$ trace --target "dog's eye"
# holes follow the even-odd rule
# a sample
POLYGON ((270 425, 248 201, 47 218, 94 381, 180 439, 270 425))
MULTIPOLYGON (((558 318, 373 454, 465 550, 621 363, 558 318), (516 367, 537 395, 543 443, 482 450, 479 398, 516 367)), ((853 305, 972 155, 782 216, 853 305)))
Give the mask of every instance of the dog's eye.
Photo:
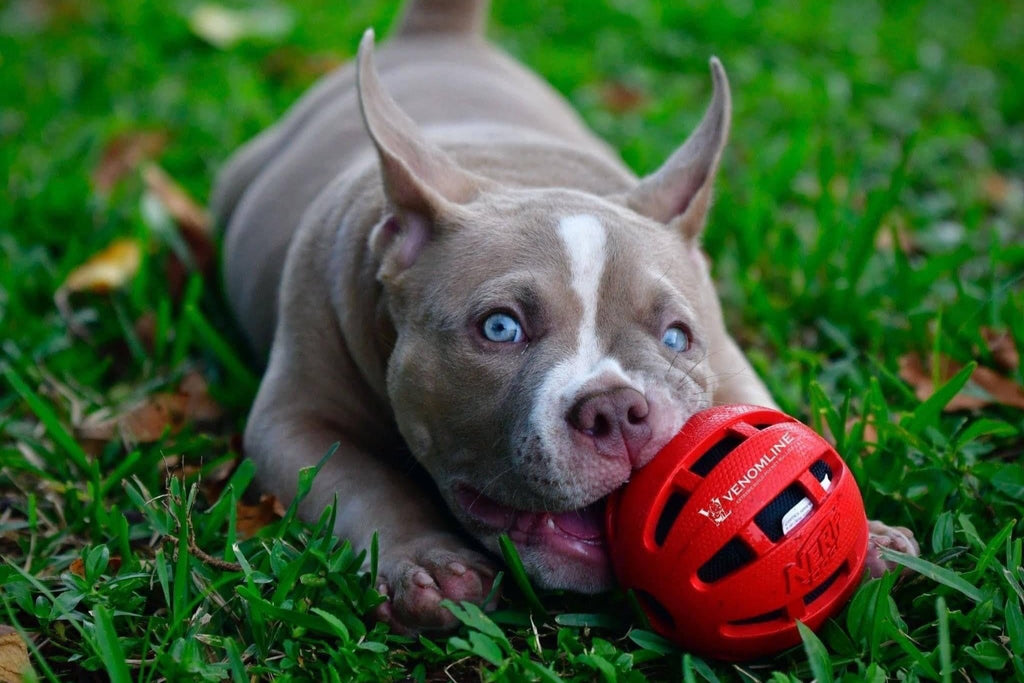
POLYGON ((690 343, 690 335, 687 329, 679 325, 673 325, 667 329, 662 338, 662 343, 671 350, 680 353, 688 350, 690 343))
POLYGON ((482 331, 485 338, 491 342, 502 343, 517 343, 523 341, 525 337, 521 323, 509 313, 497 312, 489 315, 482 324, 482 331))

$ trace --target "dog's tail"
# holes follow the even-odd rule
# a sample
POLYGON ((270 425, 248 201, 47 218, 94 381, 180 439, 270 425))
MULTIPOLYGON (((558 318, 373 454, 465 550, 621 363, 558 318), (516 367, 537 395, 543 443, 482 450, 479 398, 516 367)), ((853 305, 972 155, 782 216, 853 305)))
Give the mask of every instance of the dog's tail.
POLYGON ((408 0, 393 35, 398 36, 413 36, 427 34, 446 34, 481 35, 484 31, 490 0, 408 0))

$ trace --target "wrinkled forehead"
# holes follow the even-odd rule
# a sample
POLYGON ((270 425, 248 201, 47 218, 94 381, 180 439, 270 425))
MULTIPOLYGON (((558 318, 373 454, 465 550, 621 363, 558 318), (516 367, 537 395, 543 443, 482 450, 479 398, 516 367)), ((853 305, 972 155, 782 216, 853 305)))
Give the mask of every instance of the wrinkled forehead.
POLYGON ((558 301, 578 310, 580 304, 591 311, 636 304, 654 297, 681 298, 696 276, 683 238, 667 228, 613 203, 590 196, 569 192, 531 193, 531 197, 504 196, 488 198, 468 219, 473 224, 460 226, 447 241, 450 251, 449 277, 474 298, 484 298, 491 289, 496 295, 511 290, 558 301))
POLYGON ((669 265, 686 249, 682 238, 668 228, 610 201, 584 193, 562 190, 531 190, 488 197, 477 207, 471 220, 477 225, 469 242, 476 248, 488 247, 489 251, 499 252, 512 259, 536 259, 539 265, 557 265, 563 267, 574 262, 602 258, 622 261, 645 256, 652 265, 669 265))

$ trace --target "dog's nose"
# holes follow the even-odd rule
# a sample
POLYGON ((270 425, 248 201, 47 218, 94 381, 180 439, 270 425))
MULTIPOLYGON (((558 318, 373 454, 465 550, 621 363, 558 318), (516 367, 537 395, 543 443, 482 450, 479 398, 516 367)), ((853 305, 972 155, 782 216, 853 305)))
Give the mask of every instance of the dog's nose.
POLYGON ((572 428, 593 440, 599 454, 611 457, 627 457, 635 468, 639 465, 637 461, 644 447, 651 439, 652 431, 647 419, 649 412, 648 402, 642 393, 632 388, 622 387, 586 395, 580 398, 570 411, 567 419, 572 428))

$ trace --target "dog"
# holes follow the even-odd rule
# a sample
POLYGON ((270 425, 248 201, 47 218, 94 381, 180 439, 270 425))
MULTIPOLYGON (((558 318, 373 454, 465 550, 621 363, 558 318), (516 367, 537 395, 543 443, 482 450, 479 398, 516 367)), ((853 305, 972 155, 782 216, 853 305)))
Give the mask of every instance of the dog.
MULTIPOLYGON (((700 243, 730 122, 730 89, 720 61, 709 60, 714 95, 700 124, 657 172, 639 180, 550 86, 483 39, 487 0, 410 0, 389 40, 376 53, 370 30, 360 42, 357 59, 322 79, 276 124, 239 150, 218 176, 211 207, 225 229, 225 293, 249 342, 268 361, 244 434, 245 451, 258 465, 258 484, 287 503, 294 497, 300 469, 314 465, 335 445, 299 510, 313 520, 333 501, 337 506, 336 533, 364 549, 378 533, 378 589, 386 598, 375 615, 403 634, 445 629, 456 624, 442 599, 485 602, 493 585, 499 534, 508 533, 536 585, 595 594, 614 582, 602 534, 602 500, 654 457, 693 413, 719 403, 776 404, 723 324, 722 311, 700 243)), ((876 551, 881 545, 917 553, 911 531, 873 523, 869 566, 876 575, 885 568, 876 551)))

